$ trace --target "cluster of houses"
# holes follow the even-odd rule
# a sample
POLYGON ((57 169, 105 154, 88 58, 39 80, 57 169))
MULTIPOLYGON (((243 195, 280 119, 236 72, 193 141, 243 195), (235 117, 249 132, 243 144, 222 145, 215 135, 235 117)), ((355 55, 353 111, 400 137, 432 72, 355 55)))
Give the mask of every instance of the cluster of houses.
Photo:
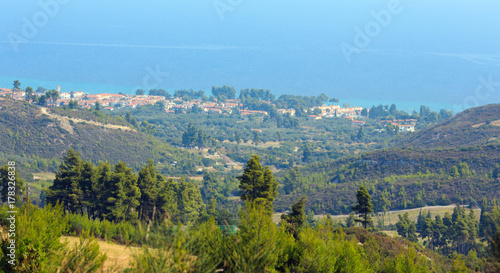
POLYGON ((24 100, 25 96, 25 93, 23 92, 15 92, 13 93, 11 89, 4 88, 0 88, 0 96, 6 96, 8 95, 12 97, 17 100, 24 100))
MULTIPOLYGON (((90 94, 82 92, 62 92, 56 103, 59 106, 69 105, 70 101, 77 101, 79 106, 85 109, 89 109, 99 103, 106 110, 113 110, 116 108, 135 108, 146 105, 153 105, 162 102, 160 105, 164 106, 167 113, 185 113, 194 107, 199 107, 201 111, 208 112, 213 112, 221 114, 231 114, 236 108, 242 116, 251 115, 267 115, 267 111, 260 111, 244 109, 243 105, 239 99, 227 100, 218 103, 217 99, 207 102, 198 99, 194 99, 190 101, 184 101, 180 98, 175 98, 168 100, 162 96, 140 95, 112 94, 107 93, 95 94, 90 94)), ((324 118, 342 117, 351 120, 353 126, 362 126, 366 122, 358 119, 362 116, 363 107, 342 107, 338 105, 324 105, 308 109, 317 114, 308 116, 308 119, 316 120, 324 118)), ((391 124, 398 127, 401 132, 414 132, 417 119, 406 119, 404 120, 386 120, 380 121, 385 125, 391 124)), ((0 88, 0 96, 9 95, 18 100, 25 100, 25 94, 24 89, 13 93, 11 89, 0 88)), ((295 116, 296 109, 277 109, 278 113, 283 115, 288 114, 291 116, 295 116)))
MULTIPOLYGON (((97 101, 105 110, 113 110, 116 108, 134 108, 146 105, 152 105, 162 101, 166 111, 170 113, 179 113, 186 112, 190 109, 196 106, 205 112, 215 112, 221 114, 231 114, 234 109, 238 109, 239 113, 244 116, 252 114, 255 115, 267 115, 267 111, 261 111, 244 109, 243 105, 239 99, 229 99, 219 103, 216 98, 214 101, 204 102, 198 99, 194 99, 190 101, 184 101, 180 98, 175 98, 168 100, 162 96, 140 95, 112 94, 107 93, 95 94, 90 94, 82 92, 61 92, 59 98, 56 103, 59 106, 69 105, 70 101, 77 101, 79 106, 85 109, 93 108, 97 101)), ((343 108, 337 105, 332 105, 313 108, 309 110, 319 109, 321 114, 308 116, 311 119, 318 119, 332 117, 340 117, 349 116, 355 118, 360 116, 363 108, 357 107, 343 108)), ((25 100, 25 94, 24 90, 12 93, 11 89, 1 88, 0 95, 14 94, 14 99, 25 100)), ((295 109, 277 109, 278 113, 283 114, 288 114, 295 117, 295 109)))
POLYGON ((58 106, 69 105, 70 100, 77 101, 79 106, 85 109, 89 109, 95 106, 96 103, 98 103, 106 110, 113 110, 116 108, 135 108, 139 106, 154 104, 159 101, 164 100, 164 97, 156 96, 134 96, 119 94, 113 94, 105 93, 92 95, 81 92, 73 92, 69 93, 61 93, 60 98, 57 102, 58 106))
POLYGON ((338 105, 324 105, 322 106, 315 107, 310 110, 317 112, 322 111, 316 115, 309 115, 308 118, 311 119, 317 119, 337 117, 343 117, 347 118, 354 119, 361 117, 361 113, 363 109, 362 107, 341 107, 338 105))
POLYGON ((381 123, 385 125, 391 124, 397 128, 399 128, 399 131, 402 132, 414 132, 415 130, 415 126, 417 122, 417 119, 398 119, 400 120, 395 119, 393 120, 382 120, 381 123))

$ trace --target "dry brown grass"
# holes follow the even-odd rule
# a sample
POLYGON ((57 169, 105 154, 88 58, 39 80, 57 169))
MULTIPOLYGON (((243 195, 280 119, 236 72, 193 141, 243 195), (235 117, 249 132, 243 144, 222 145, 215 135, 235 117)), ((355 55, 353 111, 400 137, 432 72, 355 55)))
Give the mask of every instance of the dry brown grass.
MULTIPOLYGON (((197 181, 201 181, 203 180, 203 176, 190 176, 192 177, 187 177, 191 180, 197 181)), ((172 179, 177 180, 181 178, 179 177, 164 177, 167 179, 172 179)))
POLYGON ((50 172, 43 172, 39 173, 34 173, 33 175, 33 179, 36 180, 43 180, 41 181, 48 180, 54 180, 55 178, 55 174, 50 172))
MULTIPOLYGON (((110 243, 102 241, 98 241, 99 246, 101 252, 106 254, 107 258, 102 269, 107 270, 111 270, 117 272, 121 272, 130 266, 130 262, 132 261, 134 253, 137 253, 141 249, 129 247, 122 245, 110 243)), ((78 237, 64 236, 60 238, 61 242, 67 241, 70 248, 75 246, 80 240, 78 237)))
POLYGON ((104 124, 102 123, 89 120, 85 120, 76 118, 70 118, 53 114, 49 113, 46 107, 40 107, 40 110, 42 115, 44 114, 52 118, 59 120, 60 122, 61 127, 63 128, 72 134, 74 133, 73 131, 73 127, 70 123, 69 121, 71 121, 75 123, 85 123, 93 125, 99 127, 103 127, 111 129, 120 129, 126 131, 133 131, 135 132, 136 130, 129 127, 125 126, 110 124, 104 124))
MULTIPOLYGON (((282 143, 274 141, 270 141, 265 143, 259 143, 256 147, 254 143, 250 140, 245 143, 241 143, 240 146, 250 146, 260 148, 264 148, 273 147, 278 148, 282 145, 280 144, 282 143)), ((232 142, 235 144, 236 146, 236 142, 232 142)))
POLYGON ((276 213, 274 214, 273 215, 273 223, 278 224, 281 222, 281 215, 284 213, 276 213))
MULTIPOLYGON (((399 220, 398 215, 404 215, 407 211, 409 215, 409 219, 416 222, 418 215, 421 209, 424 215, 428 215, 427 214, 429 210, 433 216, 438 215, 443 216, 447 212, 451 214, 456 205, 451 205, 449 206, 429 206, 421 208, 411 209, 406 210, 392 211, 385 215, 384 220, 385 218, 385 225, 396 224, 399 220)), ((344 222, 348 215, 337 215, 332 217, 333 219, 339 221, 344 222)), ((479 219, 480 215, 480 209, 474 209, 474 212, 477 219, 479 219)), ((326 217, 325 215, 316 215, 315 218, 317 220, 321 218, 326 217)), ((376 222, 376 216, 372 217, 376 222)), ((468 208, 466 212, 468 215, 468 208)))
MULTIPOLYGON (((500 126, 500 120, 494 120, 496 121, 492 121, 489 125, 496 126, 500 126)), ((476 128, 481 126, 485 124, 486 123, 480 123, 478 124, 472 125, 473 128, 476 128)))

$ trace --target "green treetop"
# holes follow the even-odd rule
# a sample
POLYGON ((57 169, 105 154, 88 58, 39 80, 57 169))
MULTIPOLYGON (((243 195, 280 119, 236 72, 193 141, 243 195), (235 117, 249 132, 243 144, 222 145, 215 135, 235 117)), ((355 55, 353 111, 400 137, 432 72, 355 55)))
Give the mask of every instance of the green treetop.
POLYGON ((281 219, 285 221, 288 225, 288 229, 291 234, 296 238, 297 238, 300 230, 303 226, 306 221, 305 210, 304 212, 305 205, 307 201, 307 198, 308 197, 304 196, 292 206, 292 210, 290 214, 286 215, 284 213, 281 217, 281 219))
POLYGON ((368 192, 368 191, 364 185, 359 188, 359 189, 356 194, 358 204, 355 206, 351 208, 360 215, 361 219, 356 219, 356 222, 358 222, 362 223, 363 227, 366 229, 368 225, 372 222, 372 220, 370 216, 373 212, 373 205, 371 202, 371 197, 368 192))
POLYGON ((272 203, 276 197, 278 184, 275 180, 271 170, 268 166, 264 167, 260 164, 260 158, 256 155, 252 155, 248 161, 242 175, 236 178, 240 181, 241 199, 244 201, 264 201, 267 203, 267 207, 272 211, 272 203))
POLYGON ((406 212, 403 216, 399 215, 398 214, 399 220, 396 225, 398 234, 404 238, 406 238, 410 241, 412 242, 416 242, 418 241, 416 233, 417 229, 415 224, 409 219, 409 215, 406 212))

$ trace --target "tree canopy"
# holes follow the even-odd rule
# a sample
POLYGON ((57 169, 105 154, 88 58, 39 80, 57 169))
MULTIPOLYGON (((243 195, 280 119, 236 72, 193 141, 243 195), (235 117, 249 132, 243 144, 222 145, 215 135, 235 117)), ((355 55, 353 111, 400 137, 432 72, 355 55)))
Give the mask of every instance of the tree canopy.
POLYGON ((355 206, 351 208, 360 215, 361 219, 356 219, 356 222, 358 222, 362 223, 363 227, 366 229, 368 225, 370 225, 372 222, 371 216, 370 216, 373 212, 373 205, 371 202, 371 197, 368 191, 364 185, 359 188, 359 189, 356 194, 357 202, 359 203, 355 206))
POLYGON ((236 178, 240 181, 241 199, 244 201, 252 201, 265 202, 270 212, 272 212, 273 204, 272 204, 278 193, 277 190, 278 184, 275 180, 272 172, 268 166, 262 167, 259 156, 253 154, 246 165, 242 175, 236 178))

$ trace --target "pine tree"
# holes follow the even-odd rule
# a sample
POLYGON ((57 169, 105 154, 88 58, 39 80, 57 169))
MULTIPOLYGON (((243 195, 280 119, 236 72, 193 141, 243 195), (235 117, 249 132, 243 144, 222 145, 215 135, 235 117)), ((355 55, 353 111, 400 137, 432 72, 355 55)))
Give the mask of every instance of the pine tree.
POLYGON ((269 212, 272 212, 272 204, 277 195, 277 191, 278 183, 274 179, 274 177, 269 167, 267 166, 263 168, 260 162, 260 158, 256 155, 252 155, 248 161, 242 175, 236 178, 240 181, 241 199, 244 201, 264 201, 269 209, 269 212))
POLYGON ((95 169, 93 163, 87 161, 83 161, 82 163, 79 180, 79 186, 83 194, 81 202, 82 207, 85 209, 90 217, 94 217, 95 210, 96 204, 98 201, 96 197, 98 193, 93 189, 95 188, 96 178, 95 169))
POLYGON ((18 91, 19 91, 21 84, 22 83, 18 80, 14 80, 13 84, 12 93, 12 98, 14 98, 14 93, 18 91))
POLYGON ((486 217, 485 216, 488 211, 488 202, 486 198, 483 198, 481 205, 481 211, 479 225, 479 235, 480 237, 484 237, 484 230, 486 229, 487 225, 486 217))
POLYGON ((407 206, 407 194, 404 187, 405 186, 401 187, 400 192, 397 194, 401 196, 400 205, 400 207, 404 208, 405 210, 407 206))
POLYGON ((137 219, 138 213, 136 209, 139 205, 139 200, 141 193, 137 185, 137 176, 132 171, 132 169, 127 167, 126 163, 120 162, 114 166, 113 172, 111 175, 111 183, 113 184, 111 200, 112 205, 106 219, 117 221, 128 221, 137 219))
POLYGON ((202 199, 201 194, 199 188, 195 185, 191 183, 186 182, 185 178, 182 176, 177 185, 177 201, 179 212, 181 219, 184 223, 191 222, 197 220, 198 218, 205 209, 205 205, 202 199))
POLYGON ((467 223, 466 215, 465 214, 465 210, 461 207, 455 207, 452 216, 452 224, 453 222, 452 231, 452 239, 454 242, 456 250, 459 254, 467 254, 466 247, 466 242, 469 235, 469 227, 467 223))
POLYGON ((109 162, 101 162, 97 167, 95 173, 95 182, 93 186, 94 191, 96 194, 95 198, 98 200, 95 207, 96 211, 96 216, 101 219, 105 219, 110 210, 113 201, 112 196, 113 186, 111 178, 111 166, 109 162))
POLYGON ((357 137, 356 135, 357 140, 362 140, 364 137, 363 127, 360 127, 359 131, 358 129, 357 137))
POLYGON ((255 146, 259 145, 257 144, 260 143, 260 139, 259 135, 257 131, 254 131, 253 134, 253 139, 252 141, 255 146))
POLYGON ((407 237, 409 241, 413 242, 417 242, 418 240, 416 232, 416 227, 414 223, 412 221, 409 226, 407 237))
POLYGON ((244 208, 240 209, 239 214, 241 221, 238 234, 236 236, 235 251, 230 255, 226 265, 228 272, 273 272, 279 258, 280 254, 286 255, 282 249, 281 243, 286 243, 286 237, 289 237, 288 241, 293 240, 293 237, 284 232, 284 226, 280 231, 276 226, 267 212, 267 208, 263 204, 256 201, 246 201, 244 208))
POLYGON ((159 175, 157 178, 159 191, 158 196, 158 205, 159 211, 164 218, 170 220, 174 218, 177 218, 179 214, 177 197, 176 190, 176 185, 172 179, 165 180, 163 176, 159 175))
POLYGON ((309 162, 310 158, 312 154, 312 153, 309 147, 308 148, 307 144, 305 148, 304 146, 303 155, 302 161, 305 162, 309 162))
POLYGON ((202 149, 205 145, 206 136, 201 129, 200 129, 197 134, 196 141, 196 146, 200 149, 202 149))
POLYGON ((422 235, 424 229, 425 219, 424 214, 423 216, 422 211, 420 208, 419 214, 417 220, 416 229, 417 227, 417 232, 422 235))
POLYGON ((441 219, 440 215, 436 215, 433 227, 433 232, 432 239, 433 237, 432 245, 433 247, 437 247, 437 248, 446 246, 446 242, 445 235, 447 227, 445 225, 442 218, 441 219))
POLYGON ((389 199, 389 193, 386 188, 379 196, 376 203, 377 207, 376 211, 379 212, 383 212, 383 219, 382 225, 385 226, 385 216, 389 210, 391 205, 391 203, 389 199))
POLYGON ((192 121, 191 121, 188 126, 188 127, 187 131, 184 132, 182 136, 182 142, 185 147, 191 147, 195 144, 197 133, 198 132, 192 121))
POLYGON ((283 220, 287 223, 288 227, 288 230, 297 240, 299 232, 303 226, 306 221, 305 212, 304 208, 307 201, 307 198, 308 197, 304 196, 292 206, 292 210, 290 214, 286 215, 284 213, 281 217, 282 221, 283 220))
POLYGON ((25 90, 25 95, 26 101, 30 102, 31 101, 33 100, 34 96, 34 91, 32 87, 27 87, 25 90))
POLYGON ((289 194, 301 186, 301 181, 302 177, 299 169, 297 168, 290 168, 284 178, 283 182, 284 186, 283 188, 286 194, 289 194))
POLYGON ((430 244, 430 248, 433 249, 433 244, 434 238, 433 240, 434 232, 434 228, 435 224, 431 218, 425 218, 423 225, 422 230, 420 233, 420 236, 422 239, 429 238, 428 243, 428 247, 430 244))
POLYGON ((364 185, 359 188, 359 189, 356 194, 357 199, 358 203, 356 206, 352 207, 352 210, 356 212, 360 215, 361 219, 356 219, 356 222, 358 222, 362 223, 363 227, 366 229, 368 225, 372 223, 371 217, 370 216, 373 212, 373 205, 371 202, 371 198, 365 186, 364 185))
POLYGON ((158 196, 157 178, 157 174, 156 169, 152 160, 150 159, 147 165, 139 171, 138 176, 137 185, 139 188, 141 193, 139 210, 140 216, 139 214, 140 219, 153 219, 153 215, 156 211, 156 204, 158 196))
POLYGON ((416 228, 415 224, 411 221, 410 221, 408 213, 406 213, 402 216, 398 214, 399 220, 396 225, 398 234, 404 238, 407 238, 409 241, 416 242, 418 241, 416 233, 416 228))
POLYGON ((102 111, 102 106, 99 102, 95 102, 94 109, 97 111, 102 111))
POLYGON ((468 215, 466 220, 467 222, 469 233, 468 239, 467 239, 469 247, 469 249, 471 249, 475 246, 476 242, 476 239, 478 235, 477 229, 478 231, 478 226, 476 220, 473 208, 471 207, 469 211, 469 215, 468 215))
POLYGON ((80 181, 82 162, 80 154, 72 148, 63 156, 63 162, 60 166, 55 179, 53 185, 49 187, 47 194, 47 202, 54 205, 58 202, 62 202, 64 205, 64 209, 72 213, 83 213, 81 204, 83 192, 80 186, 80 181))

